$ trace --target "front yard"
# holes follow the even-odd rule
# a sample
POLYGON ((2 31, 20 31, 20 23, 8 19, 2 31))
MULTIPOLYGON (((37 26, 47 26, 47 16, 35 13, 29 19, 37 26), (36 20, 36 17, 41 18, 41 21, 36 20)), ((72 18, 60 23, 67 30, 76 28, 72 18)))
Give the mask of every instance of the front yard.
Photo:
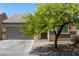
POLYGON ((43 44, 46 42, 42 42, 42 44, 40 41, 40 44, 37 42, 39 46, 35 47, 32 49, 34 42, 34 40, 3 40, 1 41, 0 42, 0 56, 79 56, 79 47, 77 47, 73 44, 70 42, 62 41, 64 42, 58 42, 58 49, 55 49, 54 46, 54 42, 52 42, 49 44, 43 44))

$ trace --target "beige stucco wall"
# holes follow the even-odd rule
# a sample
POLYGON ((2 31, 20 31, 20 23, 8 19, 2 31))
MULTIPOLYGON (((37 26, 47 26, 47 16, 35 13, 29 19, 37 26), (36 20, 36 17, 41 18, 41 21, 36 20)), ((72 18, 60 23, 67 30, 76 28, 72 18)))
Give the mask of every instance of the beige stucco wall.
POLYGON ((3 40, 6 39, 6 27, 4 25, 2 28, 2 38, 3 40))
MULTIPOLYGON (((42 41, 49 42, 50 42, 55 40, 55 36, 53 32, 52 35, 49 31, 47 34, 49 35, 47 35, 48 39, 46 40, 41 39, 43 40, 39 39, 38 40, 38 35, 35 35, 34 38, 36 41, 37 43, 37 41, 42 42, 42 41)), ((70 41, 71 39, 71 35, 73 34, 61 34, 58 39, 58 41, 70 41)), ((74 35, 76 35, 75 33, 74 35)))

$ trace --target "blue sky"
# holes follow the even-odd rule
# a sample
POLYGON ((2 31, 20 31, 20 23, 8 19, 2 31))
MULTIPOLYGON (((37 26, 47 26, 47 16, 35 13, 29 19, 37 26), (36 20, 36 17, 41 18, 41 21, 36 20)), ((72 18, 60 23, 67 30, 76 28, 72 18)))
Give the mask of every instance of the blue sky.
POLYGON ((0 12, 4 12, 8 15, 6 16, 11 16, 15 14, 16 14, 20 13, 18 14, 27 13, 31 12, 31 13, 35 11, 36 11, 36 4, 32 3, 0 3, 0 12))

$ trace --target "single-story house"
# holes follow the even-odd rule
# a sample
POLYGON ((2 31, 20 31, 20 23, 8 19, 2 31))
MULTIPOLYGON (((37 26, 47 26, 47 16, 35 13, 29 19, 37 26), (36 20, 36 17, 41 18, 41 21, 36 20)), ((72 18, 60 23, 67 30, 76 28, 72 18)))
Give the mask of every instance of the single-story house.
MULTIPOLYGON (((3 31, 2 37, 4 38, 2 39, 28 39, 30 38, 28 36, 24 36, 20 28, 20 26, 26 21, 23 19, 24 15, 25 14, 18 14, 14 15, 10 17, 9 17, 3 21, 2 22, 3 26, 2 30, 3 28, 2 32, 3 31)), ((72 26, 70 30, 68 27, 66 27, 64 28, 59 38, 60 41, 69 41, 69 40, 74 38, 72 37, 76 35, 77 28, 74 26, 72 26)), ((33 38, 37 41, 44 41, 42 42, 47 41, 49 41, 47 42, 53 41, 55 37, 53 31, 53 30, 49 31, 47 33, 43 33, 39 34, 39 38, 41 39, 38 39, 38 35, 35 35, 29 39, 31 39, 33 38)))

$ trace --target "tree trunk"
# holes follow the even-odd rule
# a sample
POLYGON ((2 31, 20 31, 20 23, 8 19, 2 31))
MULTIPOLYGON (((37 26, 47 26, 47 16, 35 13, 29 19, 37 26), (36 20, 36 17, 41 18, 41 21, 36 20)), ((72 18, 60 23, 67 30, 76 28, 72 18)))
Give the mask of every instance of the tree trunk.
POLYGON ((57 48, 57 47, 58 35, 56 35, 55 37, 55 41, 54 43, 55 45, 54 46, 56 50, 57 48))
POLYGON ((59 36, 61 33, 64 26, 63 24, 59 29, 57 33, 55 35, 55 44, 54 42, 55 46, 54 44, 56 50, 57 48, 57 43, 59 36))

